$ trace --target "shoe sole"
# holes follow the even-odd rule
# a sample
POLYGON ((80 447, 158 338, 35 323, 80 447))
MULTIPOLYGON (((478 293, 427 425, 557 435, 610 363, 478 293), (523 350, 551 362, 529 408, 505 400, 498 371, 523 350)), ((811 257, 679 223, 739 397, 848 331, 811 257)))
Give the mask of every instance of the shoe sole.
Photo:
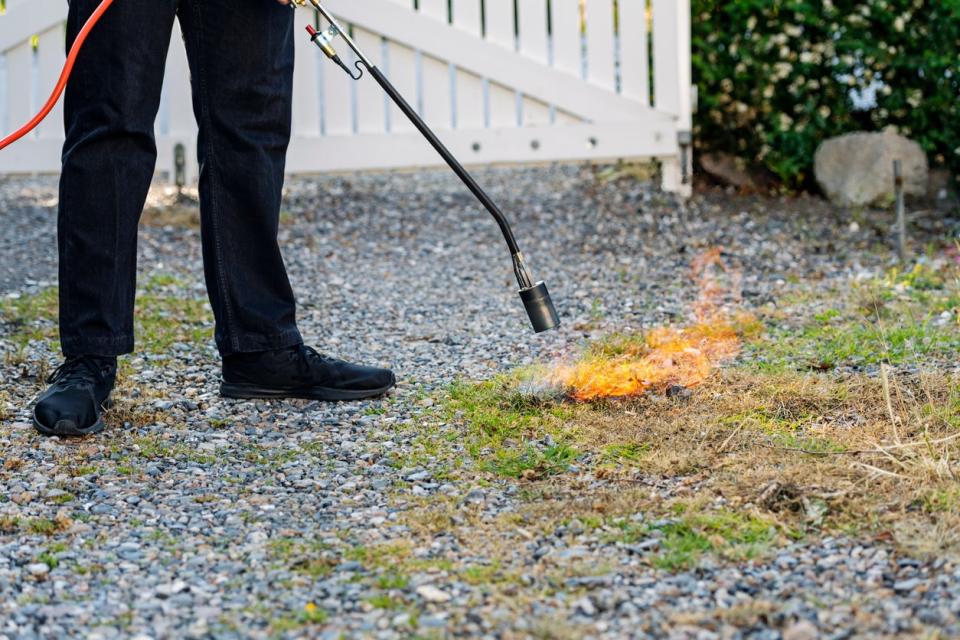
POLYGON ((220 397, 235 399, 301 399, 333 402, 344 401, 352 401, 380 397, 396 386, 395 380, 380 389, 352 390, 318 387, 307 389, 294 389, 270 388, 247 384, 221 382, 220 397))
MULTIPOLYGON (((44 436, 51 437, 84 437, 98 434, 105 430, 105 424, 102 416, 98 416, 98 421, 89 427, 83 428, 75 428, 72 423, 65 421, 59 421, 52 428, 40 422, 36 415, 36 410, 34 409, 32 416, 33 425, 38 433, 44 436)), ((112 400, 108 397, 101 406, 101 410, 105 410, 112 406, 112 400)))

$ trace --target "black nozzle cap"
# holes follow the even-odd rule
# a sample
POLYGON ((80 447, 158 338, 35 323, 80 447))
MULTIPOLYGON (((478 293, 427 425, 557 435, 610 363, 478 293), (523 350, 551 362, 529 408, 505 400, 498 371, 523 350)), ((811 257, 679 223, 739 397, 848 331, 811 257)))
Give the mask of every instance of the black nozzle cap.
POLYGON ((558 328, 560 324, 560 320, 547 288, 544 282, 538 282, 535 286, 520 291, 520 295, 536 333, 540 333, 558 328))

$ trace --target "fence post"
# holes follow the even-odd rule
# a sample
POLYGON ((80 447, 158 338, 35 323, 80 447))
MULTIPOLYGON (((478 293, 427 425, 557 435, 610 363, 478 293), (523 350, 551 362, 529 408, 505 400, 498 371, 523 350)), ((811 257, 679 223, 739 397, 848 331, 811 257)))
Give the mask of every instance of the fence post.
POLYGON ((684 142, 689 141, 692 128, 692 108, 691 9, 689 0, 653 0, 654 50, 654 86, 655 108, 675 116, 679 136, 676 142, 677 152, 675 156, 664 160, 662 167, 662 187, 665 191, 674 192, 683 197, 692 196, 692 149, 684 142))

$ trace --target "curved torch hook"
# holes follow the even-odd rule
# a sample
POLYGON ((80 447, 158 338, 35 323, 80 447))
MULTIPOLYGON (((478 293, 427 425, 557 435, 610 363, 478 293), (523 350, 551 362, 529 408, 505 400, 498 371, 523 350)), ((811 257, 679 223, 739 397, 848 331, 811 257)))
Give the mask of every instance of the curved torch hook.
MULTIPOLYGON (((507 218, 496 204, 448 149, 380 70, 366 57, 347 32, 322 5, 319 0, 308 1, 330 26, 322 33, 310 25, 306 28, 312 40, 333 62, 339 66, 354 80, 361 80, 365 69, 434 148, 473 194, 496 220, 510 250, 515 275, 520 288, 520 295, 536 332, 558 328, 560 321, 545 283, 533 281, 527 271, 524 259, 507 218), (339 56, 332 43, 339 35, 356 55, 357 60, 354 64, 360 75, 355 75, 339 56)), ((307 0, 293 0, 293 6, 306 6, 307 0)))

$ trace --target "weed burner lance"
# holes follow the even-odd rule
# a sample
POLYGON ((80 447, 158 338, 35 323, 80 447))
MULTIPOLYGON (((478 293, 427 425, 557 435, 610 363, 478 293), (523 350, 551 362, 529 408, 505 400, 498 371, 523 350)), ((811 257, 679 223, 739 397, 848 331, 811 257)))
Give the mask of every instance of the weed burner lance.
MULTIPOLYGON (((319 31, 312 26, 306 27, 311 39, 329 59, 341 68, 354 80, 361 80, 365 68, 397 106, 402 111, 497 222, 511 253, 515 275, 520 288, 520 295, 534 329, 538 333, 559 327, 559 318, 545 283, 541 281, 534 283, 527 271, 523 257, 507 218, 496 204, 416 112, 376 65, 372 64, 348 34, 318 0, 308 0, 330 26, 325 31, 319 31), (342 38, 358 58, 354 65, 358 73, 354 73, 338 54, 332 43, 338 36, 342 38)), ((294 5, 305 6, 306 0, 295 0, 294 5)))

